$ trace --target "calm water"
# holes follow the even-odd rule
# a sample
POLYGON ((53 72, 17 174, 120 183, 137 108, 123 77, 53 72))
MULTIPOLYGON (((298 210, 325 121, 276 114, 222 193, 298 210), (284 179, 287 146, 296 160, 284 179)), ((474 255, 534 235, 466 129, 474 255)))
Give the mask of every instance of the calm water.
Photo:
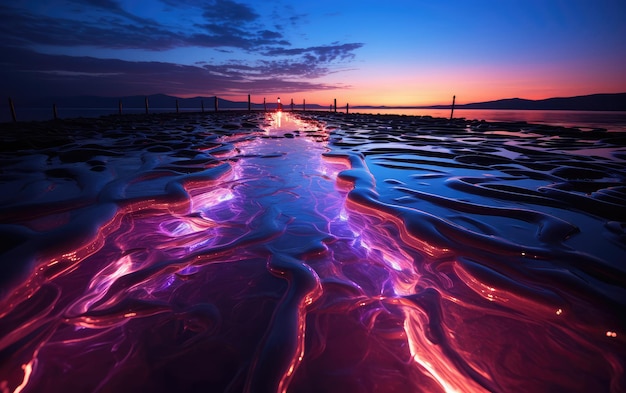
MULTIPOLYGON (((570 111, 528 110, 484 110, 458 109, 454 111, 454 118, 465 118, 469 120, 501 121, 505 122, 516 121, 525 121, 529 123, 549 124, 568 127, 591 128, 603 128, 609 131, 626 131, 626 111, 570 111)), ((400 109, 394 108, 378 109, 352 109, 350 113, 393 114, 440 117, 448 118, 451 110, 445 109, 400 109)), ((92 108, 88 109, 74 108, 58 108, 58 117, 62 118, 85 117, 98 117, 104 115, 117 114, 117 108, 92 108)), ((27 121, 50 120, 53 116, 51 108, 20 108, 16 109, 18 120, 27 121)), ((124 113, 137 114, 144 113, 145 108, 124 108, 124 113)), ((174 112, 176 108, 151 108, 149 112, 154 113, 174 112)), ((8 109, 0 114, 0 122, 8 122, 12 120, 8 109)), ((181 112, 189 112, 198 111, 198 108, 181 108, 181 112)), ((345 111, 345 108, 338 109, 338 111, 345 111)))
MULTIPOLYGON (((567 111, 545 110, 492 110, 463 109, 454 111, 454 118, 465 118, 470 120, 501 121, 505 122, 514 121, 524 121, 531 123, 548 124, 569 127, 596 128, 604 128, 610 131, 626 131, 626 112, 604 111, 567 111)), ((382 114, 396 114, 439 117, 449 118, 451 110, 445 109, 355 109, 351 112, 382 114)))

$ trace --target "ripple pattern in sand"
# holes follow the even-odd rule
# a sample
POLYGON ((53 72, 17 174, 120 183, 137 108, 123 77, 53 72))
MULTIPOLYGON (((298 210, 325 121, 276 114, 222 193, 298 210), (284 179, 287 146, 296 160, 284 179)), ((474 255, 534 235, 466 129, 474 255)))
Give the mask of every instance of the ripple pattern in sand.
POLYGON ((625 320, 624 216, 626 171, 624 139, 619 133, 582 132, 521 124, 495 124, 410 117, 325 114, 218 114, 143 117, 58 123, 33 132, 34 138, 3 136, 2 194, 2 301, 0 309, 0 383, 11 391, 268 391, 283 392, 548 391, 624 391, 625 320))

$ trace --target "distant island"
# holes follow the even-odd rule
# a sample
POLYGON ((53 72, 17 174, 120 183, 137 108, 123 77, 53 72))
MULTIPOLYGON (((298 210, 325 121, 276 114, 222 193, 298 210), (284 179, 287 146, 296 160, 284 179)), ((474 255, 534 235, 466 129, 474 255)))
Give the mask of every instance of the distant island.
MULTIPOLYGON (((147 96, 151 108, 173 108, 179 105, 181 109, 198 109, 204 106, 207 111, 214 109, 215 101, 215 96, 205 97, 183 98, 162 94, 157 94, 146 96, 142 95, 118 97, 84 96, 60 97, 52 97, 16 100, 16 106, 32 108, 49 108, 53 103, 62 108, 117 108, 120 102, 126 108, 143 108, 147 96)), ((532 100, 517 98, 503 99, 492 101, 455 105, 455 109, 491 109, 514 110, 563 110, 586 111, 626 111, 626 93, 614 93, 612 94, 598 94, 570 97, 551 98, 539 100, 532 100)), ((352 109, 449 109, 451 104, 444 105, 418 106, 377 106, 361 105, 349 106, 352 109)), ((218 107, 225 109, 247 109, 248 101, 238 102, 218 98, 218 107)), ((306 109, 329 109, 328 105, 311 104, 307 103, 306 109)), ((264 109, 263 103, 256 103, 251 103, 251 109, 264 109)), ((276 109, 276 103, 273 99, 266 104, 268 109, 276 109)), ((283 104, 285 109, 290 109, 290 102, 284 99, 283 104)), ((302 109, 302 102, 294 103, 294 109, 302 109)))

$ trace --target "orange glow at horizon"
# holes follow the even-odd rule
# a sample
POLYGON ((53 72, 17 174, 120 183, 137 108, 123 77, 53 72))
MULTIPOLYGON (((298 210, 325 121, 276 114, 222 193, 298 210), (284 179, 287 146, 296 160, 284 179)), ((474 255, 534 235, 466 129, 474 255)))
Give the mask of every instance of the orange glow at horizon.
MULTIPOLYGON (((544 86, 533 87, 529 85, 523 89, 505 86, 489 89, 483 89, 473 84, 455 89, 451 87, 443 88, 430 87, 426 89, 372 87, 367 89, 347 89, 326 91, 304 92, 285 95, 293 97, 295 109, 302 109, 302 100, 306 100, 308 109, 317 104, 326 109, 337 99, 337 108, 345 108, 347 103, 352 107, 364 105, 371 106, 418 106, 447 105, 451 104, 452 97, 456 95, 456 104, 458 105, 515 98, 534 100, 539 100, 558 97, 571 97, 602 93, 621 93, 625 91, 608 87, 595 92, 590 89, 571 87, 563 88, 544 86)), ((234 101, 245 101, 244 96, 236 95, 228 96, 224 95, 219 97, 234 101)), ((252 102, 256 104, 262 104, 263 100, 262 95, 252 96, 252 102)))
MULTIPOLYGON (((346 103, 352 106, 367 105, 412 106, 448 105, 456 94, 456 104, 465 104, 511 98, 518 98, 536 100, 558 97, 569 97, 601 93, 621 93, 626 91, 626 80, 617 81, 610 78, 615 72, 616 65, 607 65, 602 69, 594 69, 593 73, 588 72, 589 64, 572 64, 571 69, 564 69, 558 65, 544 64, 539 63, 534 65, 522 64, 513 67, 494 64, 487 66, 482 64, 421 67, 414 68, 404 65, 382 65, 363 70, 353 70, 326 77, 325 82, 330 86, 346 86, 341 88, 320 90, 315 91, 252 93, 252 102, 262 103, 264 97, 276 94, 293 100, 297 109, 301 108, 301 104, 305 99, 308 105, 316 104, 326 108, 337 99, 337 108, 345 108, 346 103), (586 70, 587 78, 579 77, 586 70)), ((222 98, 237 101, 247 101, 247 94, 218 95, 222 98)))

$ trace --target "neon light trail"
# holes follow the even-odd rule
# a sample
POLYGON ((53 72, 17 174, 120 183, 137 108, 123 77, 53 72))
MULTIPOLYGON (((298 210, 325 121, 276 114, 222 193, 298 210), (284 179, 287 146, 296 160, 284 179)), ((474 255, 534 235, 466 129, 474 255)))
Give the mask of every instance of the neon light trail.
POLYGON ((624 391, 626 277, 624 265, 626 150, 618 145, 620 134, 570 131, 519 125, 492 125, 406 117, 275 112, 271 113, 222 113, 201 115, 111 118, 108 123, 67 123, 65 133, 48 133, 45 148, 4 137, 2 156, 2 299, 0 305, 0 392, 345 392, 624 391))

